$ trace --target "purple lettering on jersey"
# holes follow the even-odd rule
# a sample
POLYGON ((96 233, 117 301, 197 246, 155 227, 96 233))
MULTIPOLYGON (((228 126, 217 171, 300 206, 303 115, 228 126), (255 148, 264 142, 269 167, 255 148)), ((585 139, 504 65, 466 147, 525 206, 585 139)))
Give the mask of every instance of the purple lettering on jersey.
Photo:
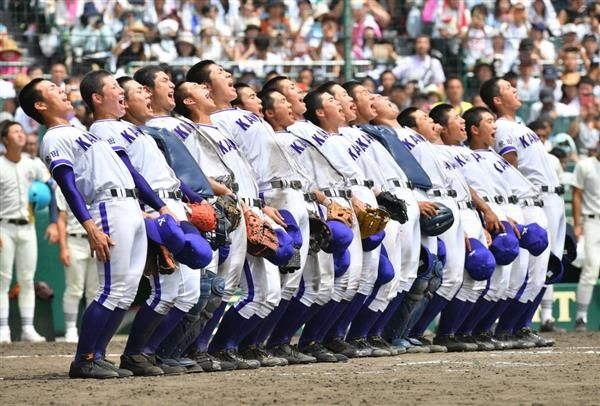
POLYGON ((351 147, 349 149, 348 147, 348 152, 351 158, 356 161, 358 159, 358 155, 354 153, 353 148, 355 151, 355 148, 351 147))
POLYGON ((485 160, 486 158, 480 154, 476 152, 472 152, 471 154, 474 159, 478 162, 482 160, 485 160))
POLYGON ((237 149, 237 145, 231 140, 226 138, 223 140, 218 142, 217 144, 219 148, 220 151, 224 154, 225 154, 233 150, 237 149))
POLYGON ((82 137, 79 137, 75 139, 76 144, 78 144, 84 152, 85 151, 91 147, 91 143, 89 143, 83 140, 82 137))
POLYGON ((400 141, 409 151, 413 149, 415 145, 416 144, 411 143, 408 139, 404 139, 400 141))
POLYGON ((466 165, 466 160, 464 155, 456 155, 454 158, 454 159, 461 167, 466 165))
POLYGON ((530 145, 526 139, 526 135, 522 135, 524 136, 520 136, 519 139, 523 148, 526 148, 530 146, 530 145))
POLYGON ((187 139, 189 136, 191 132, 188 126, 185 126, 183 123, 174 128, 173 132, 176 134, 183 140, 187 139))
POLYGON ((425 140, 420 134, 411 134, 410 137, 412 141, 416 144, 426 141, 425 140))
POLYGON ((123 131, 119 134, 129 143, 133 143, 142 133, 139 129, 135 128, 128 128, 123 131))
POLYGON ((316 133, 318 134, 313 134, 311 138, 320 146, 324 144, 325 140, 325 139, 318 136, 322 134, 316 133))
POLYGON ((502 159, 495 162, 493 166, 499 173, 503 173, 510 165, 506 160, 502 159))
POLYGON ((300 154, 305 151, 306 148, 299 143, 301 142, 295 141, 290 144, 290 148, 295 152, 298 154, 300 154))
POLYGON ((366 144, 365 141, 360 138, 357 138, 356 143, 356 147, 354 148, 359 148, 363 151, 365 151, 367 150, 369 146, 367 142, 366 144))
POLYGON ((235 123, 236 124, 244 131, 246 131, 250 126, 250 125, 242 121, 242 118, 240 118, 236 120, 235 123))

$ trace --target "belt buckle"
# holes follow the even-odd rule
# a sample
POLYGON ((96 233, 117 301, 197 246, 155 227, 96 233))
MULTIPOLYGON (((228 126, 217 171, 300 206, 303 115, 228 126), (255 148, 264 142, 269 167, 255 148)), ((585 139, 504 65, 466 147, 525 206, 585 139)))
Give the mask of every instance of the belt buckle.
POLYGON ((328 189, 330 188, 326 189, 323 189, 322 192, 326 197, 334 197, 334 194, 332 193, 332 189, 328 189))
POLYGON ((312 192, 307 192, 309 193, 305 193, 304 196, 305 200, 309 202, 313 202, 316 201, 316 193, 312 192))
POLYGON ((292 180, 290 183, 290 187, 293 189, 300 189, 302 188, 302 184, 301 181, 297 180, 292 180))
POLYGON ((447 193, 449 197, 453 197, 453 198, 457 197, 457 193, 456 190, 450 189, 447 192, 447 193))
POLYGON ((555 188, 555 193, 559 195, 563 195, 565 191, 565 190, 564 186, 561 185, 555 188))
POLYGON ((518 203, 518 199, 517 197, 513 195, 508 198, 509 203, 514 204, 518 203))
POLYGON ((231 189, 233 193, 237 193, 239 190, 239 184, 235 182, 234 181, 231 185, 231 189))
POLYGON ((414 185, 413 182, 411 182, 410 180, 406 182, 406 186, 410 189, 412 190, 414 189, 414 185))
POLYGON ((350 199, 352 196, 352 191, 348 189, 344 190, 343 189, 339 191, 343 198, 350 199))
POLYGON ((436 191, 435 189, 432 193, 434 197, 441 197, 442 195, 441 191, 436 189, 436 191))
POLYGON ((494 200, 496 204, 500 204, 504 203, 504 198, 501 196, 496 196, 495 195, 494 200))
POLYGON ((374 185, 374 181, 370 180, 365 180, 364 182, 364 186, 370 188, 372 188, 374 185))

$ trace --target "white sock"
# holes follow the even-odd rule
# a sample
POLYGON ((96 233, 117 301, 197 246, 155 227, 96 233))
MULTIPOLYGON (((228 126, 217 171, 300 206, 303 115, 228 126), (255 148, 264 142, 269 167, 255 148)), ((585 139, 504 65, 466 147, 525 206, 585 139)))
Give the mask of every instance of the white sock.
POLYGON ((547 321, 552 321, 553 319, 552 309, 553 301, 551 300, 542 300, 541 303, 541 319, 543 323, 547 321))
POLYGON ((578 284, 576 297, 577 309, 577 314, 576 318, 582 318, 587 324, 587 311, 592 298, 594 287, 593 285, 586 285, 578 284))

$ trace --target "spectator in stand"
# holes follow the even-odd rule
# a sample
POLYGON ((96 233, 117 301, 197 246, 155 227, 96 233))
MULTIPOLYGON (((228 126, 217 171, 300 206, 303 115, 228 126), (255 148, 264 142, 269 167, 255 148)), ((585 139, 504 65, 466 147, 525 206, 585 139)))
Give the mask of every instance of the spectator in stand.
POLYGON ((562 103, 555 101, 555 100, 552 88, 543 87, 539 93, 539 101, 533 103, 530 109, 529 122, 540 119, 549 120, 553 120, 557 117, 563 115, 566 110, 567 112, 567 106, 562 103))
MULTIPOLYGON (((102 17, 92 2, 87 2, 84 7, 84 12, 79 21, 79 24, 74 27, 71 33, 71 44, 74 49, 75 54, 79 56, 88 56, 99 53, 109 53, 115 44, 115 35, 108 25, 104 24, 102 17)), ((101 55, 97 55, 98 59, 105 58, 101 55)))
MULTIPOLYGON (((309 42, 310 54, 313 60, 322 60, 327 61, 342 60, 342 54, 338 50, 336 43, 338 40, 338 32, 339 26, 335 17, 330 14, 327 14, 322 16, 318 19, 309 42)), ((324 71, 322 68, 315 70, 315 74, 319 77, 323 75, 324 71)))
POLYGON ((579 57, 580 53, 580 49, 577 47, 567 47, 562 50, 562 58, 563 74, 563 78, 566 74, 573 73, 579 73, 578 64, 579 57))
POLYGON ((298 74, 298 85, 305 91, 310 91, 310 89, 312 89, 314 81, 314 76, 313 71, 311 68, 305 67, 300 70, 298 74))
POLYGON ((255 40, 255 51, 251 54, 246 63, 243 64, 244 69, 252 71, 259 77, 263 77, 265 73, 275 69, 284 60, 280 56, 270 51, 270 39, 268 36, 260 34, 255 40))
MULTIPOLYGON (((353 26, 352 27, 352 46, 362 47, 364 32, 367 28, 373 28, 376 38, 382 38, 383 29, 389 25, 391 17, 387 10, 379 4, 377 0, 351 0, 353 26)), ((341 18, 343 10, 343 1, 339 1, 332 11, 332 15, 336 18, 341 18)))
POLYGON ((155 26, 159 24, 162 21, 171 18, 177 21, 177 12, 180 1, 176 0, 147 0, 143 19, 144 23, 155 26))
POLYGON ((545 87, 551 89, 553 93, 554 99, 557 101, 561 100, 562 96, 562 82, 559 78, 558 73, 556 66, 552 64, 553 65, 543 65, 542 74, 541 87, 545 87))
POLYGON ((177 56, 177 51, 175 41, 179 27, 179 23, 174 19, 168 18, 161 21, 157 24, 157 29, 160 40, 154 43, 150 46, 150 56, 152 60, 156 60, 160 63, 168 63, 174 60, 177 56))
POLYGON ((57 62, 52 64, 50 68, 50 79, 53 83, 59 87, 64 90, 66 85, 65 82, 68 76, 68 73, 65 65, 61 62, 57 62))
POLYGON ((495 2, 493 15, 488 19, 488 25, 489 25, 495 28, 500 28, 501 25, 509 22, 512 18, 511 13, 512 6, 510 0, 496 0, 495 2))
POLYGON ((379 94, 389 97, 396 79, 392 71, 390 70, 386 70, 381 73, 379 80, 380 85, 377 90, 379 94))
POLYGON ((471 20, 464 36, 464 61, 469 71, 480 59, 492 59, 492 41, 493 29, 486 25, 486 19, 488 12, 484 4, 478 4, 471 9, 471 20))
MULTIPOLYGON (((299 14, 297 19, 290 21, 292 25, 292 36, 296 38, 300 37, 307 38, 313 26, 315 18, 312 16, 316 14, 309 0, 303 0, 298 2, 299 14)), ((321 13, 323 14, 329 11, 329 9, 326 4, 320 3, 325 6, 325 10, 321 13)))
POLYGON ((406 82, 413 80, 418 81, 420 90, 431 84, 435 84, 439 89, 443 93, 443 85, 446 79, 442 66, 439 60, 430 56, 429 53, 431 46, 430 40, 428 36, 420 36, 415 41, 415 54, 404 58, 400 62, 393 70, 394 75, 401 81, 406 82))
POLYGON ((245 36, 241 42, 237 42, 235 47, 234 54, 234 60, 239 61, 244 61, 248 59, 255 53, 256 49, 255 41, 260 32, 259 26, 255 25, 248 25, 245 30, 245 36))
POLYGON ((553 131, 552 120, 540 118, 533 121, 527 125, 531 130, 535 132, 538 136, 546 151, 546 152, 550 152, 552 150, 553 146, 552 142, 549 139, 553 131))
POLYGON ((567 7, 559 11, 558 17, 559 23, 563 26, 567 24, 583 24, 585 20, 586 14, 585 0, 569 0, 567 7))
POLYGON ((149 58, 150 51, 146 41, 147 28, 140 22, 135 22, 133 25, 125 27, 121 38, 113 48, 113 55, 117 58, 116 63, 117 68, 125 66, 134 61, 147 61, 149 58))
MULTIPOLYGON (((203 60, 215 60, 213 61, 230 60, 234 58, 234 49, 228 45, 228 36, 217 31, 213 22, 209 20, 204 23, 202 30, 201 28, 200 36, 199 57, 203 60)), ((190 39, 193 42, 193 38, 189 34, 185 40, 189 43, 190 39)), ((183 38, 178 37, 178 41, 183 41, 183 38)))
POLYGON ((553 43, 552 43, 545 38, 546 27, 543 22, 541 23, 534 23, 531 28, 530 32, 530 36, 533 42, 535 52, 538 56, 538 59, 547 63, 553 63, 556 59, 556 51, 553 43))
POLYGON ((267 0, 265 7, 266 17, 261 22, 260 27, 261 33, 271 38, 275 38, 279 35, 283 35, 287 36, 291 31, 291 28, 289 18, 285 15, 286 7, 285 2, 281 0, 267 0))
POLYGON ((582 47, 581 57, 583 61, 585 71, 589 73, 592 63, 600 64, 600 59, 598 43, 598 39, 591 33, 584 36, 581 43, 582 47))
POLYGON ((576 143, 578 150, 581 155, 589 155, 595 151, 595 147, 600 139, 600 110, 597 98, 592 105, 582 107, 580 115, 575 121, 577 134, 576 139, 576 143))
POLYGON ((522 39, 528 38, 530 27, 527 17, 525 5, 522 1, 517 1, 513 6, 511 10, 511 17, 509 21, 502 24, 500 28, 506 39, 506 47, 505 54, 513 61, 516 59, 520 43, 522 39))
POLYGON ((435 20, 432 38, 440 39, 444 40, 444 47, 448 53, 455 56, 459 53, 461 41, 464 37, 469 26, 470 16, 469 11, 465 6, 465 1, 457 0, 442 0, 439 14, 435 20))
POLYGON ((389 99, 398 106, 400 112, 406 108, 410 107, 411 101, 411 97, 408 95, 406 86, 399 82, 395 82, 392 87, 389 95, 389 99))
POLYGON ((582 112, 582 108, 591 108, 597 100, 596 100, 593 92, 595 84, 591 78, 587 76, 582 76, 576 86, 577 91, 576 97, 571 100, 568 106, 576 111, 578 116, 582 112))
POLYGON ((186 64, 191 66, 199 61, 199 59, 196 54, 197 52, 195 43, 195 39, 192 33, 188 31, 182 31, 177 35, 176 44, 177 56, 175 62, 179 64, 186 64))
POLYGON ((243 36, 248 26, 254 26, 259 27, 261 22, 258 13, 254 4, 254 0, 242 0, 241 3, 240 11, 238 15, 232 15, 228 20, 228 24, 232 30, 232 35, 237 38, 243 36))
POLYGON ((587 328, 587 321, 588 309, 599 274, 600 268, 600 229, 600 181, 600 143, 597 143, 593 155, 578 162, 575 171, 573 186, 573 210, 574 232, 577 239, 584 237, 584 262, 577 289, 576 301, 577 305, 577 312, 575 326, 576 332, 585 332, 587 328))
POLYGON ((462 115, 466 111, 473 107, 472 104, 464 100, 464 89, 462 81, 459 77, 455 76, 448 78, 445 84, 445 90, 446 98, 445 103, 452 105, 457 114, 462 115))
POLYGON ((190 0, 183 3, 181 10, 181 23, 183 30, 192 32, 195 36, 199 35, 201 28, 202 12, 203 8, 210 5, 210 0, 190 0))
POLYGON ((499 75, 503 75, 508 72, 511 68, 515 60, 515 55, 506 52, 506 41, 504 36, 499 29, 492 37, 492 56, 493 64, 495 72, 499 75))
POLYGON ((526 102, 533 102, 539 100, 540 83, 540 79, 534 76, 534 65, 533 61, 523 62, 519 66, 519 76, 516 87, 518 92, 519 100, 526 102))
POLYGON ((537 25, 544 25, 551 34, 553 36, 560 36, 560 27, 561 25, 558 19, 554 6, 550 0, 532 0, 527 11, 529 21, 532 26, 537 25))

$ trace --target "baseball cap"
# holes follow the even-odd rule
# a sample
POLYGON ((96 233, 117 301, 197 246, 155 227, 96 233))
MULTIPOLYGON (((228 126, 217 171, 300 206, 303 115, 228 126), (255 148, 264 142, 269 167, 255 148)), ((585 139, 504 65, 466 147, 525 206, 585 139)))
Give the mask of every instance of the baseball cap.
POLYGON ((292 237, 282 228, 274 228, 273 232, 274 231, 277 237, 278 241, 278 247, 277 251, 272 255, 264 258, 268 259, 267 260, 275 265, 280 266, 286 265, 294 254, 294 242, 292 237))
POLYGON ((544 23, 542 22, 536 22, 531 25, 531 28, 536 30, 539 31, 545 31, 546 27, 544 23))
POLYGON ((342 252, 333 255, 334 265, 334 274, 336 278, 342 276, 348 269, 350 265, 351 256, 349 251, 347 249, 342 252))
POLYGON ((213 260, 213 251, 209 244, 200 233, 196 227, 187 221, 180 221, 180 227, 184 233, 185 243, 183 247, 178 253, 174 254, 174 259, 179 262, 188 266, 193 269, 200 269, 205 267, 213 260))
POLYGON ((284 219, 287 226, 285 229, 286 233, 292 238, 294 246, 297 247, 301 247, 303 243, 302 235, 299 227, 295 219, 292 214, 288 210, 280 209, 279 212, 284 219))
POLYGON ((505 232, 496 233, 492 235, 492 243, 489 249, 492 253, 496 261, 496 265, 508 265, 514 261, 519 254, 519 241, 515 235, 510 223, 506 221, 502 221, 505 228, 505 232))
POLYGON ((465 268, 473 280, 481 281, 489 279, 493 273, 496 265, 496 261, 490 250, 486 247, 478 239, 468 238, 471 246, 471 250, 466 252, 465 261, 465 268))
POLYGON ((227 244, 228 245, 223 245, 218 248, 218 264, 221 265, 229 256, 231 248, 231 245, 227 244))
POLYGON ((521 236, 519 243, 521 247, 527 250, 532 256, 539 256, 548 246, 548 238, 547 231, 538 224, 536 223, 532 223, 525 225, 517 224, 517 227, 521 236))
POLYGON ((436 260, 435 256, 432 254, 428 248, 422 245, 420 251, 419 264, 417 272, 418 276, 422 278, 426 277, 432 272, 434 264, 436 260))
POLYGON ((564 273, 564 267, 562 262, 555 254, 551 253, 548 264, 548 268, 546 273, 546 277, 545 284, 553 284, 558 282, 561 280, 564 273))
POLYGON ((446 261, 446 248, 445 244, 443 240, 439 238, 437 238, 437 256, 438 258, 441 262, 444 267, 445 267, 446 261))
POLYGON ((395 271, 390 261, 384 248, 382 247, 379 260, 377 278, 375 282, 375 286, 380 286, 389 282, 394 278, 395 271))
POLYGON ((385 236, 385 231, 383 230, 373 235, 366 238, 362 239, 362 243, 363 251, 368 252, 373 250, 377 248, 381 243, 385 236))
POLYGON ((331 231, 331 238, 328 245, 322 250, 328 253, 341 253, 348 248, 351 243, 353 239, 353 234, 352 229, 342 222, 337 220, 327 220, 326 222, 329 227, 331 231))
POLYGON ((153 219, 147 218, 144 219, 146 228, 146 232, 149 239, 157 243, 166 247, 174 255, 180 252, 183 248, 186 242, 185 238, 185 234, 181 227, 170 214, 165 214, 153 219))
POLYGON ((567 222, 566 227, 566 233, 563 254, 562 260, 568 264, 572 263, 577 257, 577 241, 575 236, 573 226, 567 222))
POLYGON ((540 90, 539 96, 539 100, 543 103, 548 103, 553 102, 555 101, 554 96, 553 90, 549 88, 545 87, 540 90))
POLYGON ((545 80, 546 79, 554 80, 558 78, 558 73, 557 68, 553 65, 544 65, 543 68, 542 74, 545 80))

